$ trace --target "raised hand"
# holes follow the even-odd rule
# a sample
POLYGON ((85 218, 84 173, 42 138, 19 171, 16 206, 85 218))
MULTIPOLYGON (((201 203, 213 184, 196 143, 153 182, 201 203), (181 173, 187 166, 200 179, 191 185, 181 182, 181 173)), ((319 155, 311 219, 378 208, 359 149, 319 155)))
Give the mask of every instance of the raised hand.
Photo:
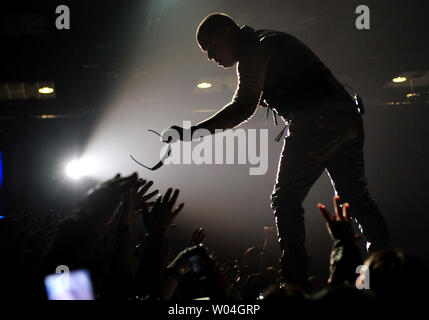
POLYGON ((149 206, 150 207, 154 205, 155 201, 148 201, 151 199, 160 192, 159 191, 158 189, 157 189, 149 193, 147 193, 149 189, 153 184, 153 181, 148 181, 141 179, 140 179, 136 182, 138 182, 138 189, 136 189, 136 191, 134 199, 134 206, 136 213, 146 214, 149 210, 149 206))
POLYGON ((127 177, 122 177, 118 174, 114 178, 107 181, 90 190, 87 196, 79 205, 78 214, 81 218, 87 219, 91 219, 102 227, 109 221, 112 219, 123 194, 129 191, 135 183, 137 179, 137 174, 135 173, 127 177))
POLYGON ((146 214, 148 211, 150 206, 154 204, 154 202, 147 202, 152 198, 160 191, 156 190, 146 194, 151 186, 153 185, 153 181, 148 182, 142 179, 138 179, 123 196, 121 214, 120 228, 127 227, 131 227, 133 218, 134 217, 141 214, 146 214))
POLYGON ((191 238, 188 243, 187 247, 191 247, 200 244, 198 243, 202 243, 205 237, 204 228, 202 227, 200 227, 195 229, 191 238))
POLYGON ((335 215, 333 215, 327 210, 326 206, 320 203, 317 206, 325 220, 328 231, 330 235, 333 240, 351 240, 353 241, 358 239, 361 237, 359 235, 355 235, 351 222, 349 213, 350 211, 350 205, 347 203, 345 203, 340 210, 340 197, 335 195, 333 201, 334 203, 334 211, 335 215))
POLYGON ((151 210, 143 214, 143 221, 148 233, 156 233, 163 232, 165 237, 168 233, 168 232, 172 226, 172 222, 184 207, 184 203, 182 203, 177 207, 173 209, 178 198, 179 192, 177 188, 172 195, 173 189, 169 188, 164 196, 159 195, 154 204, 151 210))

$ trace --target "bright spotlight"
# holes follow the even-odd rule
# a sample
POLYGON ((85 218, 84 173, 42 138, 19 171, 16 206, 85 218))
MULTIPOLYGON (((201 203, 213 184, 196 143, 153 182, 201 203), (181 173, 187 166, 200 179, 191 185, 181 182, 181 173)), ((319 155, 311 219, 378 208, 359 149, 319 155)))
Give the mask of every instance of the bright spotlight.
POLYGON ((411 98, 416 97, 421 95, 419 93, 411 92, 413 93, 409 93, 405 96, 408 98, 411 98))
POLYGON ((202 89, 206 89, 212 87, 212 84, 207 82, 202 82, 198 84, 197 87, 202 89))
POLYGON ((51 87, 50 87, 44 86, 46 87, 42 87, 38 89, 38 92, 42 94, 50 94, 54 92, 54 89, 51 87))
POLYGON ((399 83, 404 82, 408 79, 405 77, 399 76, 392 79, 392 81, 396 83, 399 83))
POLYGON ((89 176, 93 174, 96 170, 96 164, 94 160, 88 157, 83 157, 85 158, 77 159, 73 160, 68 163, 66 167, 66 175, 73 179, 78 179, 84 176, 89 176))

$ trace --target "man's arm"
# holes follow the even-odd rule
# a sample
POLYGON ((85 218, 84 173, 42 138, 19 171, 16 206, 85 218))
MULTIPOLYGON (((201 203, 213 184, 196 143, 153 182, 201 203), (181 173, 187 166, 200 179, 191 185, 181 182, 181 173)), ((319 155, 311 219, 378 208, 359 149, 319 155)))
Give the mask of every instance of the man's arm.
POLYGON ((192 132, 203 128, 210 131, 211 134, 214 134, 216 129, 231 129, 250 119, 255 112, 258 105, 263 90, 267 66, 269 60, 269 56, 266 50, 260 46, 247 56, 240 60, 237 67, 238 85, 232 101, 211 117, 203 121, 192 127, 192 132))

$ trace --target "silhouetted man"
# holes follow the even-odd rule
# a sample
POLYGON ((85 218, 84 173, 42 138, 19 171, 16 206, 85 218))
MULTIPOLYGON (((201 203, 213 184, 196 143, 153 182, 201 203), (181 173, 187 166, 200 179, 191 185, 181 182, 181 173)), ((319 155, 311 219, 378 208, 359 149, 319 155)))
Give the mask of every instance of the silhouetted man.
MULTIPOLYGON (((283 32, 267 30, 255 30, 248 26, 239 27, 230 17, 224 14, 215 13, 208 16, 200 23, 197 32, 197 41, 202 50, 221 67, 227 68, 237 63, 238 86, 232 101, 208 119, 192 127, 191 132, 201 128, 208 129, 213 135, 216 129, 227 129, 236 127, 251 118, 259 105, 273 109, 289 124, 278 170, 276 183, 271 197, 282 254, 281 259, 285 282, 306 282, 308 259, 305 246, 305 231, 302 204, 310 189, 326 168, 333 185, 343 201, 350 203, 352 216, 357 220, 368 243, 369 250, 375 250, 390 245, 390 238, 385 222, 376 205, 369 195, 364 174, 363 143, 364 137, 362 120, 354 101, 328 69, 309 48, 293 36, 283 32)), ((163 132, 163 136, 167 137, 172 130, 177 130, 183 140, 183 129, 176 125, 163 132)))

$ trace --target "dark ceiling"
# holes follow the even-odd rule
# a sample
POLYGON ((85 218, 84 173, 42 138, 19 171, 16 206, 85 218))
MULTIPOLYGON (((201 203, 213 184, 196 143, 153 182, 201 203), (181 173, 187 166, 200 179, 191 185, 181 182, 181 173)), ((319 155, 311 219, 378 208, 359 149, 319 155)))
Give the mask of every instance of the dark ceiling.
MULTIPOLYGON (((142 1, 130 0, 122 2, 110 1, 15 1, 1 4, 0 36, 2 40, 3 56, 0 65, 0 82, 8 83, 55 81, 56 97, 55 101, 31 99, 24 102, 4 100, 0 101, 3 115, 16 116, 30 114, 87 112, 97 111, 103 108, 115 90, 122 90, 123 83, 132 79, 135 90, 141 96, 143 91, 146 99, 162 99, 164 91, 185 96, 190 93, 200 77, 214 75, 220 72, 208 64, 196 45, 194 38, 195 29, 202 17, 213 11, 222 11, 230 14, 241 24, 247 24, 257 28, 273 28, 293 33, 310 46, 332 70, 340 80, 354 86, 370 103, 381 103, 388 100, 389 91, 382 89, 393 77, 409 70, 428 70, 429 46, 427 40, 429 5, 427 1, 367 1, 366 5, 370 8, 370 30, 357 30, 355 26, 355 9, 360 1, 226 1, 162 0, 142 1), (55 26, 55 8, 62 4, 69 5, 71 16, 71 30, 57 30, 55 26)), ((193 107, 198 107, 199 101, 194 101, 193 107)))

